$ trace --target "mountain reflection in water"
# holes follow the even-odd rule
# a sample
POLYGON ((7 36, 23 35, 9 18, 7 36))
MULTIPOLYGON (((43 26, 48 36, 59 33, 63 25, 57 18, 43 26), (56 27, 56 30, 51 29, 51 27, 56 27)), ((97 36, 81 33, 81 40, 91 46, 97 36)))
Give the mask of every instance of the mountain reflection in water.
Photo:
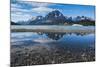
POLYGON ((43 35, 44 34, 49 38, 54 39, 52 40, 57 40, 61 39, 64 35, 68 36, 68 35, 72 36, 73 34, 77 36, 83 36, 91 34, 92 33, 76 33, 78 32, 74 33, 62 33, 64 32, 60 33, 57 33, 53 32, 55 33, 51 32, 38 32, 39 35, 43 35))
POLYGON ((65 46, 66 44, 68 46, 69 45, 73 46, 71 45, 75 46, 76 44, 76 47, 80 45, 81 45, 82 48, 84 45, 87 46, 92 46, 90 45, 94 46, 95 42, 95 37, 94 33, 57 33, 43 32, 21 32, 15 33, 17 32, 13 33, 12 32, 11 41, 12 45, 23 45, 27 44, 27 46, 31 44, 34 44, 32 45, 36 44, 40 44, 40 45, 44 43, 44 45, 45 45, 49 44, 47 43, 52 44, 65 46))
POLYGON ((39 35, 43 35, 44 34, 49 38, 53 39, 54 40, 58 40, 63 37, 66 33, 50 33, 46 32, 48 33, 43 33, 39 32, 39 35))

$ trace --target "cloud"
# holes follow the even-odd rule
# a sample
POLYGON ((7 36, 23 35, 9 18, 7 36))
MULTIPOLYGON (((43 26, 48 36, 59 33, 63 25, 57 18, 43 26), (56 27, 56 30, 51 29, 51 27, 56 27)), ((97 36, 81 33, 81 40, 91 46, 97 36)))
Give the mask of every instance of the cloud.
POLYGON ((21 21, 27 21, 33 17, 29 14, 25 14, 18 12, 20 13, 11 14, 11 20, 16 22, 21 21))
POLYGON ((42 13, 47 13, 53 11, 54 9, 46 7, 36 7, 38 8, 33 8, 32 10, 33 12, 42 13))
POLYGON ((17 12, 30 13, 28 12, 33 13, 37 13, 42 14, 50 12, 54 10, 55 10, 55 9, 47 7, 47 4, 43 3, 45 4, 41 3, 28 2, 27 4, 31 4, 29 3, 35 4, 33 5, 38 7, 34 7, 30 9, 22 9, 21 6, 20 6, 17 4, 12 4, 11 7, 11 12, 17 12))
POLYGON ((12 4, 14 3, 11 3, 11 8, 21 8, 21 6, 16 3, 12 4))
POLYGON ((21 3, 24 4, 22 3, 29 5, 33 6, 32 7, 32 9, 28 11, 31 11, 29 12, 42 13, 46 13, 51 11, 54 10, 54 9, 47 7, 51 5, 50 3, 46 3, 34 2, 28 1, 30 2, 24 1, 19 2, 21 3))
POLYGON ((16 3, 15 4, 11 4, 11 20, 15 22, 22 21, 26 21, 30 19, 31 17, 32 19, 32 15, 30 14, 31 10, 26 9, 22 9, 22 6, 21 6, 16 3))
POLYGON ((46 7, 52 4, 48 3, 43 2, 45 3, 37 2, 25 1, 20 1, 20 3, 22 3, 30 5, 34 7, 46 7))
POLYGON ((16 8, 11 8, 11 12, 17 13, 15 12, 20 12, 25 13, 23 12, 28 12, 30 11, 26 9, 16 8))

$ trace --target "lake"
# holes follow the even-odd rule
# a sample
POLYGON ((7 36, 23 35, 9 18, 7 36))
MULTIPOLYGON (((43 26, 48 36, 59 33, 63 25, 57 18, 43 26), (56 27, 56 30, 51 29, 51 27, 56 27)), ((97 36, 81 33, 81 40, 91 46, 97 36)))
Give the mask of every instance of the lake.
MULTIPOLYGON (((27 65, 25 64, 29 65, 46 64, 61 63, 78 62, 94 61, 95 59, 95 31, 94 33, 95 27, 93 26, 59 26, 61 27, 53 26, 22 26, 15 26, 16 29, 34 29, 34 30, 43 29, 47 29, 47 30, 42 32, 40 31, 27 32, 23 32, 17 31, 19 32, 11 32, 11 64, 16 66, 27 65), (55 29, 57 31, 56 32, 52 32, 48 31, 49 29, 51 30, 55 29), (74 30, 75 31, 79 30, 82 32, 70 32, 74 30), (67 30, 72 30, 69 32, 67 32, 67 30), (84 30, 88 30, 87 31, 83 32, 82 31, 84 30), (59 29, 60 31, 61 32, 57 32, 59 29), (89 31, 93 31, 92 32, 88 32, 89 29, 89 31), (66 32, 64 31, 61 30, 66 30, 66 32), (19 61, 21 62, 18 62, 19 61), (24 61, 26 62, 23 62, 24 61)), ((14 30, 14 25, 13 28, 14 30)))
POLYGON ((42 30, 43 29, 47 29, 46 32, 38 32, 40 31, 36 32, 11 32, 11 42, 24 41, 32 41, 41 43, 42 41, 42 43, 53 42, 58 42, 62 43, 63 42, 68 45, 69 44, 76 45, 80 44, 80 45, 84 44, 85 45, 93 45, 94 44, 95 36, 94 32, 89 32, 88 34, 88 31, 83 33, 82 31, 85 30, 94 31, 95 30, 95 26, 55 26, 57 25, 49 26, 51 25, 45 26, 40 26, 29 25, 25 26, 12 26, 11 30, 12 28, 15 29, 13 28, 20 29, 32 29, 36 30, 41 29, 42 30), (82 32, 64 32, 62 30, 69 30, 74 31, 72 30, 76 31, 79 30, 82 32), (47 31, 50 30, 55 30, 53 29, 58 30, 62 31, 62 32, 57 32, 59 31, 53 32, 47 31))

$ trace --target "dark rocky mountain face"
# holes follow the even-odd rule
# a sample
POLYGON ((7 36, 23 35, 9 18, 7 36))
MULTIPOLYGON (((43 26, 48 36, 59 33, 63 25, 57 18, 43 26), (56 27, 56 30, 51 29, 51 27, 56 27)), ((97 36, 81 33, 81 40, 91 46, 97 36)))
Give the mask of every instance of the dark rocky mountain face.
POLYGON ((49 13, 45 16, 45 21, 46 23, 55 24, 64 24, 66 22, 66 18, 65 17, 62 13, 57 10, 56 10, 54 11, 53 11, 49 13))

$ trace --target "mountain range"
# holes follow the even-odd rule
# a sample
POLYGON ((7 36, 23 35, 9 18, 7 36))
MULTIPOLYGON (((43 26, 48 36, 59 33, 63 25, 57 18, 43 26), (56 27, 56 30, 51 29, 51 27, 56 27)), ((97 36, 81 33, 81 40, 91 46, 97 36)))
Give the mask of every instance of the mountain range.
POLYGON ((63 15, 60 11, 56 10, 53 11, 48 13, 45 17, 41 16, 37 16, 35 19, 31 19, 27 21, 21 21, 16 23, 12 21, 11 20, 11 25, 64 25, 68 24, 69 25, 74 23, 78 24, 87 25, 95 25, 95 21, 88 17, 82 16, 78 16, 74 18, 70 17, 67 17, 63 15))

